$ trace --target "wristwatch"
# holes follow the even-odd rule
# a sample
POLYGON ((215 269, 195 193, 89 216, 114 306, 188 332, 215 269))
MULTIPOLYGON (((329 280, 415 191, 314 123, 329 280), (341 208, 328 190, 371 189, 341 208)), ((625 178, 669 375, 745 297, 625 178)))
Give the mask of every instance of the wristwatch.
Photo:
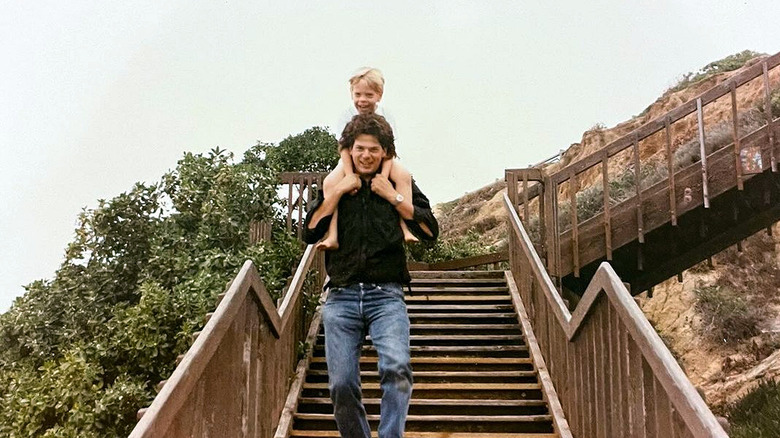
POLYGON ((393 205, 396 206, 402 203, 404 200, 405 199, 402 194, 398 193, 397 194, 396 196, 395 196, 393 205))

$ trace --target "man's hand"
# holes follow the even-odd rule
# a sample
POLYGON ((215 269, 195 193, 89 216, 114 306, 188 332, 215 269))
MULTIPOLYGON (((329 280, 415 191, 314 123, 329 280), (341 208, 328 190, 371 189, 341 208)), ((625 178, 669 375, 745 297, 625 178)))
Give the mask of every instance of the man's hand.
POLYGON ((395 205, 396 201, 395 200, 396 194, 398 193, 393 186, 389 179, 381 174, 376 174, 371 181, 371 190, 378 195, 385 199, 392 204, 395 205))

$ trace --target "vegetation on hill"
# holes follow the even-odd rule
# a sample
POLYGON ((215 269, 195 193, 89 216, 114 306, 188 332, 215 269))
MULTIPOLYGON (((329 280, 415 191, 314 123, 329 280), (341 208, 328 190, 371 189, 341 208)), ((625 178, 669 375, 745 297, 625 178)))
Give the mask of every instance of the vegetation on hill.
POLYGON ((94 437, 127 436, 135 423, 136 411, 153 400, 155 383, 168 377, 175 367, 175 358, 189 347, 191 333, 202 326, 204 316, 246 259, 254 260, 270 293, 279 295, 299 256, 300 245, 284 231, 284 225, 273 206, 278 202, 276 173, 291 170, 325 171, 336 163, 336 139, 322 128, 313 128, 274 145, 260 143, 246 152, 241 160, 218 148, 206 154, 186 153, 175 168, 154 184, 137 183, 128 191, 81 212, 73 241, 66 247, 64 261, 51 281, 33 281, 8 312, 0 316, 0 437, 94 437), (249 221, 261 219, 274 221, 272 241, 250 245, 248 238, 249 221))

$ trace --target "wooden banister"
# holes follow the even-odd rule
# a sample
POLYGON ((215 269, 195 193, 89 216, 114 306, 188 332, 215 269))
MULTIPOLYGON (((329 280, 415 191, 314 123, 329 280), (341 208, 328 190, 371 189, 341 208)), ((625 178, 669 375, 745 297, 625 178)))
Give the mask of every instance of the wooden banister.
POLYGON ((316 252, 311 244, 306 250, 279 308, 275 307, 253 263, 249 261, 245 262, 239 273, 229 286, 225 296, 189 350, 131 433, 131 438, 210 436, 272 436, 285 402, 288 387, 278 382, 287 382, 297 363, 296 346, 304 339, 306 324, 301 297, 305 279, 315 259, 316 252))
POLYGON ((570 313, 554 286, 523 226, 511 200, 505 195, 504 199, 510 222, 510 266, 531 321, 552 379, 574 435, 592 437, 628 436, 649 437, 727 437, 722 428, 608 263, 602 263, 592 280, 574 314, 570 313))

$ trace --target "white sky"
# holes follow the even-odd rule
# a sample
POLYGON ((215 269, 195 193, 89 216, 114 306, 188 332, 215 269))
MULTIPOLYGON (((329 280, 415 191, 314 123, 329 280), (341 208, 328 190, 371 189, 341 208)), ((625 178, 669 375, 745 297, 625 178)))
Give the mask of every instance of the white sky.
POLYGON ((615 1, 459 1, 397 0, 393 2, 298 1, 150 1, 116 2, 80 0, 0 1, 0 313, 32 280, 51 277, 61 262, 81 209, 130 189, 134 181, 155 181, 187 151, 204 152, 218 145, 240 155, 257 141, 275 142, 313 126, 332 125, 350 103, 347 79, 355 69, 367 65, 381 67, 387 80, 383 103, 394 114, 399 130, 399 155, 434 203, 448 201, 502 177, 504 169, 533 164, 580 140, 582 132, 599 122, 610 126, 642 111, 682 74, 744 49, 773 53, 780 51, 780 4, 777 0, 615 1))

